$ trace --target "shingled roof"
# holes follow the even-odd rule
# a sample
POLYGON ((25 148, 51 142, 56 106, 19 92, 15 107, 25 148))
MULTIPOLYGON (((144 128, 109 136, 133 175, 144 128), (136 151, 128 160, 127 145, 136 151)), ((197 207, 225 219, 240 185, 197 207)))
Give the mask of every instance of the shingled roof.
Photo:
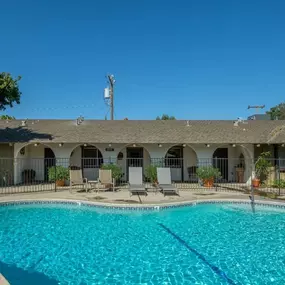
POLYGON ((75 120, 26 120, 26 126, 21 126, 21 120, 14 120, 8 121, 2 120, 0 123, 0 142, 36 142, 86 143, 191 143, 276 143, 285 143, 285 121, 263 121, 253 120, 242 122, 235 126, 233 121, 210 121, 202 120, 196 121, 174 120, 165 121, 161 120, 116 120, 112 121, 104 120, 85 120, 78 126, 75 120))

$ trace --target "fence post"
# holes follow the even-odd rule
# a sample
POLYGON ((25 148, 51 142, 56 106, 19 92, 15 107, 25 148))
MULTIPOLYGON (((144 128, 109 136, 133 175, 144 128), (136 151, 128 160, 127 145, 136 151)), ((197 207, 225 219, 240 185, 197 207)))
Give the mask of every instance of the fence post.
POLYGON ((54 165, 55 169, 55 182, 54 180, 55 186, 55 192, 57 192, 56 179, 57 181, 56 176, 57 178, 57 172, 56 174, 57 170, 57 161, 55 158, 55 164, 54 162, 55 167, 54 165))
POLYGON ((279 156, 278 161, 278 178, 279 192, 279 197, 281 194, 281 181, 280 166, 281 165, 280 162, 281 164, 280 158, 279 156))

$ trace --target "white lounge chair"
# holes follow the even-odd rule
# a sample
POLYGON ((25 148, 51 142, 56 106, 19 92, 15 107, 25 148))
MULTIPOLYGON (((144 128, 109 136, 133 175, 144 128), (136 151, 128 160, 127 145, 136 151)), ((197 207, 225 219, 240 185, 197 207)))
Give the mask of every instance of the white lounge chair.
POLYGON ((147 191, 145 185, 143 184, 142 173, 142 167, 129 167, 129 186, 130 196, 132 196, 134 194, 142 194, 147 195, 147 191))
POLYGON ((97 192, 101 190, 107 191, 108 190, 112 189, 113 192, 114 190, 114 180, 112 177, 112 170, 103 169, 99 169, 99 178, 98 183, 96 188, 97 192))
POLYGON ((176 188, 174 184, 173 183, 172 185, 170 168, 157 168, 158 185, 159 187, 162 191, 165 197, 166 194, 175 194, 179 195, 178 189, 176 188))
POLYGON ((82 169, 70 169, 69 174, 70 172, 70 192, 72 193, 73 186, 80 185, 82 185, 86 192, 88 191, 88 182, 87 178, 83 178, 82 171, 82 169))

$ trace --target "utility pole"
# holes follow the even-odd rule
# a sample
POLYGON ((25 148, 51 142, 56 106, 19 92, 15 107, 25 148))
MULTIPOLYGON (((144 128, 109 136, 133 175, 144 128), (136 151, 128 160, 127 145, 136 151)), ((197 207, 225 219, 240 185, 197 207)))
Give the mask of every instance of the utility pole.
POLYGON ((107 77, 109 82, 110 90, 109 88, 110 102, 110 106, 111 120, 114 120, 114 86, 115 82, 114 75, 108 75, 107 77))

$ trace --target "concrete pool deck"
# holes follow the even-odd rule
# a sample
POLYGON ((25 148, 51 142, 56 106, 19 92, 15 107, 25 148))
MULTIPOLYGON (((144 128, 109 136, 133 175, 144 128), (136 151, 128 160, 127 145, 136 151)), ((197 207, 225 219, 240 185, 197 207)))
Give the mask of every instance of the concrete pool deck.
MULTIPOLYGON (((93 192, 89 193, 83 192, 75 192, 71 193, 67 190, 63 190, 56 192, 42 192, 0 195, 0 202, 16 201, 23 200, 57 200, 77 200, 93 202, 101 204, 132 205, 132 206, 147 205, 179 204, 189 202, 194 202, 198 200, 219 200, 223 199, 228 200, 245 200, 249 201, 249 194, 245 194, 236 192, 217 192, 212 190, 194 191, 180 190, 179 192, 180 196, 174 195, 168 195, 164 197, 162 193, 149 192, 147 196, 137 195, 130 196, 127 189, 116 192, 101 192, 97 193, 93 192)), ((256 195, 255 198, 256 201, 272 201, 285 203, 285 201, 261 197, 256 195)))

